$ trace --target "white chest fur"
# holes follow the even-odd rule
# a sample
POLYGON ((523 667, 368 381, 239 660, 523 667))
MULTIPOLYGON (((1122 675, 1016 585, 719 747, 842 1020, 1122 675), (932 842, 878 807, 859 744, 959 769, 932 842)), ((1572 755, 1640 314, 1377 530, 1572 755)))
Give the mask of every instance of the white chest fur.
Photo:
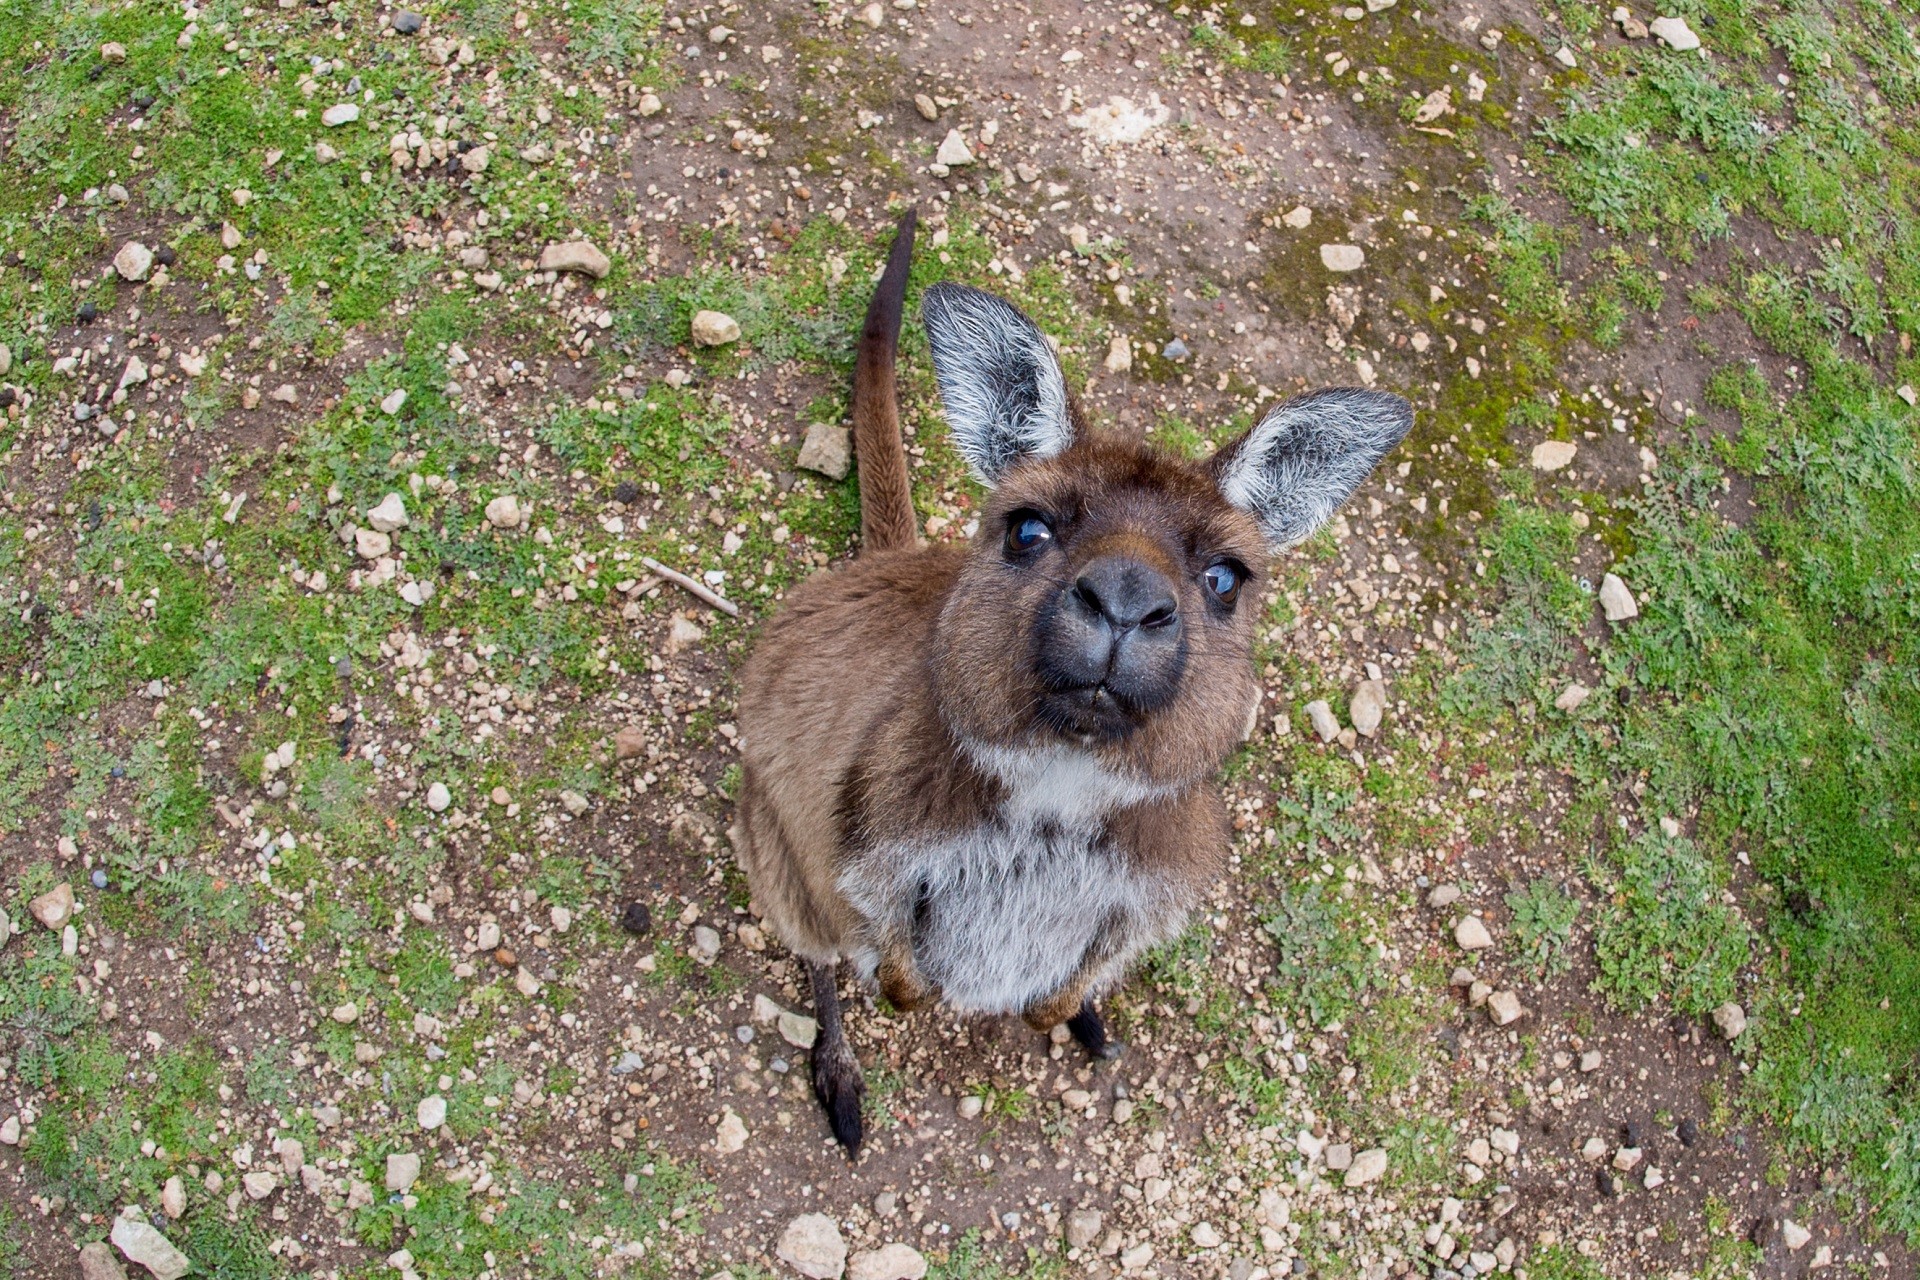
POLYGON ((1138 869, 1105 838, 1106 817, 1119 808, 1159 798, 1167 789, 1114 775, 1087 753, 1063 747, 1022 750, 972 747, 975 763, 1002 782, 1005 797, 994 817, 963 833, 886 851, 849 874, 842 886, 863 914, 911 934, 914 959, 923 977, 941 988, 946 1005, 965 1012, 1014 1014, 1061 989, 1093 954, 1101 958, 1100 978, 1115 976, 1139 951, 1171 933, 1181 914, 1159 875, 1138 869))

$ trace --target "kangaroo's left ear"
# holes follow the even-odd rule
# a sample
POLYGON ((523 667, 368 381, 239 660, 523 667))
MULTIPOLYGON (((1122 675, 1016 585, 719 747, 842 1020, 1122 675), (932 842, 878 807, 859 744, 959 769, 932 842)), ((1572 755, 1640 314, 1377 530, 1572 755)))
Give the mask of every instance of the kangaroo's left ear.
POLYGON ((1207 464, 1220 491, 1229 503, 1255 516, 1275 551, 1304 541, 1344 505, 1381 459, 1405 437, 1413 424, 1413 406, 1399 395, 1357 388, 1330 388, 1299 395, 1277 406, 1243 437, 1224 448, 1207 464))

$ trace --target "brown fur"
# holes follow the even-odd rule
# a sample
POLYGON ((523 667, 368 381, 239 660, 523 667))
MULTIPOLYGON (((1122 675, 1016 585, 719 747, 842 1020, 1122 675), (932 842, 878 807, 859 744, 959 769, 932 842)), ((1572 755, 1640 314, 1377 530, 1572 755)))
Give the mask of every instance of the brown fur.
MULTIPOLYGON (((981 515, 981 531, 968 547, 884 552, 802 584, 767 628, 743 673, 740 708, 743 731, 742 857, 758 906, 781 939, 807 959, 828 964, 864 945, 879 946, 881 987, 892 1002, 910 1007, 938 998, 918 977, 906 939, 874 938, 846 901, 839 884, 855 856, 928 836, 960 833, 990 818, 1003 791, 959 750, 955 730, 983 742, 1016 746, 1048 737, 1032 723, 1039 691, 1015 655, 1039 599, 1060 589, 1057 577, 1010 572, 999 551, 1005 513, 1026 506, 1073 514, 1060 533, 1076 563, 1122 539, 1181 583, 1183 612, 1197 619, 1179 699, 1126 737, 1091 747, 1117 772, 1172 788, 1173 795, 1121 810, 1108 821, 1108 839, 1133 865, 1162 872, 1189 906, 1221 870, 1228 844, 1224 807, 1208 780, 1236 741, 1257 690, 1248 655, 1259 581, 1244 586, 1242 607, 1212 618, 1195 576, 1211 557, 1228 551, 1250 566, 1265 558, 1253 519, 1224 503, 1204 471, 1141 447, 1086 437, 1054 460, 1022 464, 1002 483, 981 515)), ((1078 1010, 1101 959, 1091 955, 1075 983, 1026 1013, 1036 1024, 1054 1025, 1078 1010)))

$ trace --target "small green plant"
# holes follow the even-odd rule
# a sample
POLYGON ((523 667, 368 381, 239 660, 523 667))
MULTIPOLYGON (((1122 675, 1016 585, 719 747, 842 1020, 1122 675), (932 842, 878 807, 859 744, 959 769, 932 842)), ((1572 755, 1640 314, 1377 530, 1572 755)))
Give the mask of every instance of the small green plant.
POLYGON ((1529 965, 1540 979, 1565 973, 1570 966, 1567 952, 1580 907, 1577 899, 1559 882, 1549 877, 1538 877, 1522 888, 1507 892, 1503 898, 1512 913, 1511 926, 1521 961, 1529 965))
POLYGON ((1364 929, 1351 904, 1317 880, 1284 890, 1278 901, 1260 913, 1262 927, 1275 943, 1279 957, 1271 990, 1276 999, 1304 1013, 1315 1025, 1325 1026, 1357 1008, 1364 993, 1379 980, 1374 952, 1361 938, 1364 929))

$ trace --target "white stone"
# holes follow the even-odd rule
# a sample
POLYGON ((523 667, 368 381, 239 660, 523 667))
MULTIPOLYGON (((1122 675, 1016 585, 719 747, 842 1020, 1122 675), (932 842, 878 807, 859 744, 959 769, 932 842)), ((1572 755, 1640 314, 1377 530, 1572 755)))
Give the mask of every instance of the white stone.
POLYGON ((403 389, 394 389, 380 401, 380 407, 383 413, 389 416, 397 415, 406 402, 408 393, 403 389))
POLYGON ((0 1143, 9 1146, 17 1146, 21 1138, 22 1126, 19 1115, 7 1115, 4 1121, 0 1121, 0 1143))
POLYGON ((879 1249, 854 1254, 849 1261, 846 1273, 847 1280, 923 1280, 929 1270, 927 1261, 918 1251, 903 1243, 890 1243, 879 1249))
POLYGON ((940 145, 935 158, 936 163, 952 167, 971 165, 974 161, 975 157, 969 148, 962 131, 956 128, 949 131, 940 145))
POLYGON ((386 1156, 385 1175, 385 1187, 390 1192, 405 1193, 416 1183, 421 1171, 421 1157, 415 1152, 395 1152, 386 1156))
POLYGON ((1534 446, 1531 456, 1532 466, 1537 470, 1548 472, 1558 471, 1571 464, 1577 454, 1577 446, 1573 441, 1545 440, 1534 446))
POLYGON ((402 495, 390 492, 375 506, 367 512, 368 523, 375 530, 382 533, 391 533, 409 524, 409 518, 402 495))
POLYGON ((437 813, 445 812, 451 806, 452 798, 449 788, 443 782, 434 782, 428 788, 426 802, 430 810, 437 813))
POLYGON ((1627 1172, 1637 1167, 1643 1158, 1643 1149, 1636 1147, 1622 1147, 1615 1152, 1612 1162, 1612 1168, 1622 1172, 1627 1172))
POLYGON ((117 385, 118 390, 124 390, 147 382, 149 377, 149 368, 137 354, 129 357, 117 385))
POLYGON ((582 240, 550 244, 543 249, 539 269, 546 271, 567 271, 585 274, 596 279, 605 278, 611 271, 611 262, 607 255, 589 241, 582 240))
POLYGON ((850 431, 842 426, 826 423, 813 423, 809 427, 796 461, 796 466, 842 481, 848 474, 852 465, 852 445, 850 431))
POLYGON ((817 1039, 818 1027, 816 1019, 789 1011, 780 1011, 776 1020, 780 1035, 789 1044, 798 1048, 811 1048, 817 1039))
POLYGON ((1714 1009, 1711 1016, 1724 1038, 1729 1041, 1737 1040, 1747 1027, 1747 1016, 1745 1011, 1737 1002, 1727 1002, 1714 1009))
POLYGON ((1701 41, 1684 20, 1677 17, 1658 17, 1648 24, 1649 33, 1676 51, 1690 51, 1701 47, 1701 41))
POLYGON ((356 1002, 345 1002, 333 1008, 330 1013, 330 1018, 338 1024, 349 1025, 358 1021, 359 1009, 356 1002))
POLYGON ((1591 690, 1577 682, 1569 684, 1557 697, 1554 704, 1557 710, 1570 714, 1583 704, 1591 694, 1591 690))
POLYGON ((109 1239, 128 1260, 142 1266, 158 1280, 179 1280, 191 1267, 191 1261, 157 1229, 129 1210, 129 1215, 116 1218, 109 1239))
POLYGON ((1330 271, 1344 273, 1360 269, 1366 263, 1363 249, 1359 246, 1343 244, 1322 244, 1319 251, 1324 266, 1330 271))
POLYGON ((1363 737, 1372 738, 1377 734, 1387 706, 1386 688, 1383 680, 1371 679, 1360 682, 1351 699, 1349 710, 1349 720, 1356 732, 1363 737))
POLYGON ((956 1105, 956 1114, 963 1119, 976 1119, 983 1111, 983 1099, 974 1095, 968 1095, 961 1098, 956 1105))
POLYGON ((511 494, 504 494, 495 497, 487 503, 484 514, 488 523, 499 529, 513 529, 521 526, 523 515, 516 496, 511 494))
POLYGON ((323 111, 321 119, 323 124, 329 127, 338 127, 356 122, 360 119, 361 111, 357 103, 348 102, 334 105, 323 111))
POLYGON ((439 1094, 432 1094, 422 1099, 416 1107, 416 1120, 421 1129, 429 1131, 438 1129, 446 1122, 448 1110, 447 1100, 439 1094))
POLYGON ((77 1256, 81 1280, 128 1280, 127 1273, 108 1245, 103 1242, 96 1241, 83 1246, 77 1256))
POLYGON ((1351 1165, 1344 1174, 1344 1186, 1351 1188, 1366 1185, 1376 1181, 1383 1176, 1388 1166, 1388 1154, 1383 1148, 1371 1148, 1355 1154, 1351 1165))
POLYGON ((1469 915, 1462 918, 1455 927, 1454 934, 1456 942, 1464 951, 1475 952, 1492 948, 1493 939, 1484 922, 1477 915, 1469 915))
POLYGON ((389 555, 391 551, 391 539, 388 534, 372 528, 360 528, 355 530, 355 545, 356 553, 365 560, 373 561, 389 555))
POLYGON ((1330 742, 1339 736, 1340 726, 1333 714, 1329 703, 1324 700, 1317 700, 1307 703, 1304 709, 1312 726, 1322 742, 1330 742))
POLYGON ((1487 1007, 1490 1020, 1497 1026, 1506 1026, 1519 1019, 1525 1011, 1516 993, 1509 990, 1496 990, 1487 997, 1487 1007))
POLYGON ((242 1181, 245 1193, 249 1199, 257 1201, 267 1199, 279 1186, 279 1176, 268 1170, 255 1170, 244 1175, 242 1181))
POLYGON ((711 310, 701 310, 691 319, 690 334, 693 342, 698 346, 713 347, 728 345, 739 340, 742 332, 739 323, 732 317, 722 312, 711 310))
POLYGON ((1610 622, 1619 622, 1638 617, 1637 603, 1631 591, 1619 577, 1612 573, 1607 573, 1603 577, 1598 596, 1605 618, 1610 622))
POLYGON ((747 1142, 749 1133, 744 1121, 732 1108, 725 1108, 716 1130, 715 1147, 719 1154, 733 1154, 743 1149, 747 1142))
POLYGON ((1309 207, 1299 204, 1281 217, 1284 225, 1292 229, 1299 230, 1307 228, 1311 223, 1313 214, 1309 207))
POLYGON ((1067 1217, 1064 1230, 1066 1243, 1071 1248, 1084 1248, 1094 1243, 1099 1237, 1103 1224, 1103 1216, 1099 1210, 1088 1207, 1074 1209, 1067 1217))
POLYGON ((29 912, 48 929, 58 931, 64 927, 73 914, 75 902, 74 894, 70 885, 63 882, 47 892, 32 899, 29 904, 29 912))
POLYGON ((1108 373, 1115 374, 1126 372, 1131 368, 1132 358, 1131 344, 1125 335, 1117 334, 1111 338, 1108 351, 1103 361, 1103 366, 1108 373))
POLYGON ((1805 1227, 1790 1219, 1783 1219, 1781 1224, 1782 1238, 1790 1252, 1797 1252, 1808 1244, 1812 1238, 1812 1233, 1805 1227))
POLYGON ((127 51, 122 43, 109 41, 102 44, 99 51, 100 57, 103 62, 114 64, 124 63, 127 58, 127 51))
POLYGON ((113 260, 114 270, 126 281, 135 282, 145 279, 150 272, 153 260, 152 251, 140 241, 128 241, 116 254, 113 260))
POLYGON ((846 1270, 847 1246, 836 1222, 825 1214, 809 1213, 798 1216, 787 1225, 776 1246, 776 1256, 810 1280, 840 1280, 846 1270))
POLYGON ((1194 1225, 1190 1233, 1192 1241, 1197 1248, 1210 1250, 1217 1248, 1224 1242, 1218 1230, 1208 1222, 1203 1221, 1194 1225))
POLYGON ((186 1199, 183 1181, 179 1175, 171 1175, 163 1186, 161 1194, 161 1209, 168 1218, 177 1220, 184 1215, 186 1208, 186 1199))

